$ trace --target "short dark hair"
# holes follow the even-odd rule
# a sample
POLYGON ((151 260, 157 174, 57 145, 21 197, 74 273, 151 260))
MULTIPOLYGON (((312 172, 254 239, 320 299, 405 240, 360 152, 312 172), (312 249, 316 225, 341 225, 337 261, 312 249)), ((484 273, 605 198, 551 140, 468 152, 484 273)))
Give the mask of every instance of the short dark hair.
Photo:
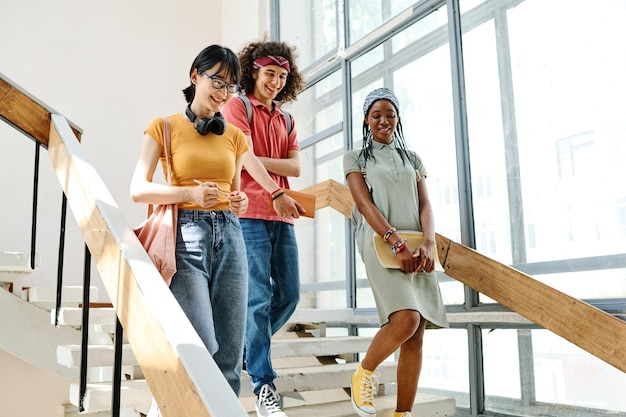
MULTIPOLYGON (((240 83, 241 79, 241 69, 238 58, 232 50, 218 45, 210 45, 201 51, 194 60, 190 69, 189 76, 191 76, 195 68, 199 74, 219 64, 218 73, 225 69, 231 78, 230 82, 240 83)), ((192 82, 189 86, 182 90, 184 94, 187 103, 191 103, 195 96, 195 86, 192 82)))
POLYGON ((276 100, 282 103, 296 100, 298 93, 304 89, 304 78, 298 70, 295 60, 296 55, 295 48, 283 42, 264 40, 250 43, 239 52, 239 58, 242 70, 242 77, 241 81, 242 89, 248 93, 252 93, 255 85, 255 81, 252 75, 254 71, 253 64, 255 59, 261 57, 270 55, 275 56, 281 56, 289 61, 290 70, 285 86, 276 96, 276 100))

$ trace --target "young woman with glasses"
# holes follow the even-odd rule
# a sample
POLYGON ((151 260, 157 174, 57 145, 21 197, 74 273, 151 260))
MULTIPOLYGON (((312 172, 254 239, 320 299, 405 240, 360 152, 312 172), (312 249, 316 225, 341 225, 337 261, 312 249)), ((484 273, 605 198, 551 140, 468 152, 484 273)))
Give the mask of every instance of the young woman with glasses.
POLYGON ((274 183, 261 164, 249 150, 246 137, 238 128, 225 122, 220 112, 240 89, 241 70, 237 56, 230 49, 213 44, 200 52, 193 62, 189 72, 190 85, 182 91, 188 104, 184 111, 167 117, 171 128, 171 150, 172 186, 153 183, 153 175, 159 162, 165 167, 164 122, 162 118, 155 118, 144 132, 140 155, 135 169, 130 188, 133 201, 151 204, 178 204, 176 255, 177 271, 171 280, 170 289, 235 393, 239 396, 240 388, 248 287, 246 249, 238 216, 246 212, 250 200, 240 186, 241 171, 245 158, 247 170, 270 189, 274 183))

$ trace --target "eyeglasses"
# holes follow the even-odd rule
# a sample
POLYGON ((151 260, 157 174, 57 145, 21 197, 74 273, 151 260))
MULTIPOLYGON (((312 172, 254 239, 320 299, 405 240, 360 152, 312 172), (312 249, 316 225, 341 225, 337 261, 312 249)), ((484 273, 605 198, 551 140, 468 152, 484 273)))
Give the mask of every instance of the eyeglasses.
POLYGON ((221 89, 226 88, 229 93, 233 94, 238 92, 242 87, 238 84, 232 83, 228 83, 221 79, 214 76, 207 74, 205 71, 201 74, 212 80, 212 86, 216 89, 221 89))

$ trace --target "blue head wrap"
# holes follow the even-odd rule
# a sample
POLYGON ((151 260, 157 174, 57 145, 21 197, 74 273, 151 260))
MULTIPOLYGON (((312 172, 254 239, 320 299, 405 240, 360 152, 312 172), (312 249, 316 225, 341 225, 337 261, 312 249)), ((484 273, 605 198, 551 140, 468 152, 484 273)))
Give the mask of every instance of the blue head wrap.
POLYGON ((382 99, 387 100, 393 104, 395 108, 397 113, 399 113, 399 102, 397 98, 392 91, 386 88, 379 88, 371 92, 366 96, 363 107, 364 115, 367 116, 368 111, 375 102, 382 99))

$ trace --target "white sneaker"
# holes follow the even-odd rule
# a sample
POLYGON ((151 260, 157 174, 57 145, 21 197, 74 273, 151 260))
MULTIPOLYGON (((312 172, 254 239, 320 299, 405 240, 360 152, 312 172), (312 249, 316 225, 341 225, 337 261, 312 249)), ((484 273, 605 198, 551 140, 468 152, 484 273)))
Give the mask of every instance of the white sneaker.
POLYGON ((255 406, 258 417, 288 417, 280 408, 280 397, 272 387, 270 384, 264 384, 259 393, 255 406))

